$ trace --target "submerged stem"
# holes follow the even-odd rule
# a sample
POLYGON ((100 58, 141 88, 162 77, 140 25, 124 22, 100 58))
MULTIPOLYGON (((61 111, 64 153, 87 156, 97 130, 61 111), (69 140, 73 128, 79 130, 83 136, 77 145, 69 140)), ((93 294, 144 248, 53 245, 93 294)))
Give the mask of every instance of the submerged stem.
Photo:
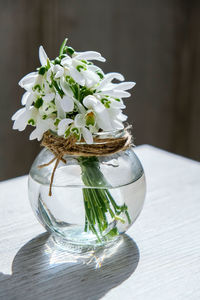
POLYGON ((119 234, 117 228, 114 228, 107 232, 109 224, 108 217, 116 222, 118 221, 124 224, 126 222, 124 218, 119 214, 124 213, 127 220, 130 225, 131 221, 128 211, 128 208, 126 204, 119 206, 114 199, 111 194, 109 190, 104 188, 109 185, 108 184, 100 169, 99 162, 97 157, 79 157, 78 161, 79 161, 81 167, 82 173, 82 179, 84 184, 90 188, 83 188, 83 195, 85 211, 85 223, 84 232, 92 231, 96 236, 99 243, 107 239, 119 234))

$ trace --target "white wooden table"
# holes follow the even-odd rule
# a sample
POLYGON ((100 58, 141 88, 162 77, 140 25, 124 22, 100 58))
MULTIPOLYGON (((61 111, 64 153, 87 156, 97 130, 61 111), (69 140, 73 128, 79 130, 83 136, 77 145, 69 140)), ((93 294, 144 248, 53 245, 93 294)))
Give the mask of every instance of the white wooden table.
POLYGON ((100 251, 92 255, 79 257, 64 253, 51 246, 51 241, 40 224, 36 220, 29 205, 27 194, 27 175, 0 183, 0 299, 10 300, 37 299, 57 300, 62 299, 78 300, 93 299, 118 299, 135 300, 142 299, 155 300, 200 299, 200 163, 145 145, 136 148, 136 152, 143 164, 147 180, 147 195, 144 208, 139 218, 124 238, 123 242, 116 248, 105 251, 100 251))

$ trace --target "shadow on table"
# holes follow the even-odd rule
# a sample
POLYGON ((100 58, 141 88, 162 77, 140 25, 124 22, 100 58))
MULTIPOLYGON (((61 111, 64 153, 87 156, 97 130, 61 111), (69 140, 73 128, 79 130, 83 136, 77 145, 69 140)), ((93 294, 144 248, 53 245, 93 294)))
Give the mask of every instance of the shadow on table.
POLYGON ((81 255, 76 255, 68 253, 59 249, 52 243, 51 238, 47 233, 43 233, 24 245, 15 256, 12 267, 12 275, 8 275, 0 274, 0 298, 8 300, 13 299, 17 300, 30 299, 55 299, 61 299, 86 300, 84 299, 96 300, 102 297, 111 289, 119 285, 131 275, 137 267, 139 260, 139 251, 137 245, 131 238, 126 235, 123 236, 119 243, 108 249, 101 249, 93 253, 81 255))

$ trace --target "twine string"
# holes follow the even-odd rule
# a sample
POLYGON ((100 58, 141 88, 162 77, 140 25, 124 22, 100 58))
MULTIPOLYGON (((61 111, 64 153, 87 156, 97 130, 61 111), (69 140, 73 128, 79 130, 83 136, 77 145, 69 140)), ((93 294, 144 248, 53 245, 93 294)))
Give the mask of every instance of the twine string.
POLYGON ((132 136, 128 130, 131 128, 129 126, 125 128, 125 133, 122 137, 114 138, 104 138, 102 139, 98 138, 94 138, 94 144, 86 144, 82 139, 78 144, 76 136, 71 136, 67 139, 54 135, 52 132, 48 131, 44 133, 43 138, 41 145, 47 148, 54 154, 54 158, 47 163, 38 166, 38 168, 42 168, 48 166, 56 161, 52 172, 50 181, 49 190, 49 196, 52 196, 52 188, 55 172, 60 161, 67 162, 63 157, 65 155, 83 156, 87 157, 92 156, 102 156, 111 155, 116 153, 120 151, 123 151, 129 148, 132 144, 132 136))

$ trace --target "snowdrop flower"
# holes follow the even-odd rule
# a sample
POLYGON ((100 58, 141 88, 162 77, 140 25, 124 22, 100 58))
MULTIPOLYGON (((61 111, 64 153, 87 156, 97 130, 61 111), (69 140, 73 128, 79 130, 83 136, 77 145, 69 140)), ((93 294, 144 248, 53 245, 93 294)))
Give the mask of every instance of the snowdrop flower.
POLYGON ((123 81, 124 79, 123 75, 122 75, 119 73, 109 73, 105 75, 102 81, 101 81, 99 85, 96 89, 95 94, 103 96, 110 96, 116 98, 125 98, 130 97, 131 94, 125 91, 134 87, 135 86, 135 82, 125 82, 116 84, 111 82, 114 79, 116 79, 120 81, 123 81))
POLYGON ((73 57, 66 56, 66 57, 62 59, 61 64, 68 70, 71 77, 79 84, 83 86, 91 87, 98 83, 100 78, 98 74, 97 73, 99 69, 100 68, 94 67, 93 67, 92 63, 91 65, 85 62, 87 61, 84 60, 98 60, 104 62, 105 60, 101 55, 100 53, 92 51, 85 51, 87 52, 82 52, 78 53, 76 52, 71 56, 73 57))
POLYGON ((96 117, 96 122, 99 128, 104 130, 106 131, 110 131, 113 129, 112 127, 110 118, 108 112, 106 108, 95 96, 91 95, 87 96, 86 96, 83 101, 84 106, 90 110, 93 111, 96 117))
POLYGON ((64 118, 66 119, 61 119, 63 120, 59 121, 58 127, 58 131, 57 131, 59 136, 63 136, 68 137, 70 134, 70 130, 69 132, 70 127, 69 125, 73 123, 73 120, 69 118, 64 118))
POLYGON ((49 129, 53 131, 55 130, 55 126, 53 120, 51 119, 45 119, 44 121, 38 113, 36 120, 36 129, 31 133, 29 138, 30 140, 37 139, 39 142, 42 138, 44 133, 49 130, 49 129))
POLYGON ((26 108, 23 108, 19 109, 12 117, 13 122, 14 120, 13 129, 18 129, 16 130, 23 131, 26 127, 27 125, 29 120, 31 120, 31 110, 26 110, 26 108))
POLYGON ((22 131, 25 129, 27 125, 31 125, 36 127, 36 129, 32 132, 30 136, 30 140, 35 139, 41 140, 44 133, 45 132, 50 129, 53 130, 55 129, 54 121, 51 119, 44 120, 37 109, 35 107, 31 107, 30 109, 23 108, 19 110, 12 116, 12 120, 14 121, 13 128, 14 129, 18 129, 16 130, 22 131))
POLYGON ((77 114, 74 121, 74 128, 71 129, 72 133, 74 132, 78 134, 80 141, 81 134, 88 145, 93 143, 93 137, 91 131, 86 128, 94 125, 87 123, 88 119, 90 119, 86 117, 88 116, 84 116, 81 114, 77 114), (78 132, 77 130, 78 128, 78 132))

